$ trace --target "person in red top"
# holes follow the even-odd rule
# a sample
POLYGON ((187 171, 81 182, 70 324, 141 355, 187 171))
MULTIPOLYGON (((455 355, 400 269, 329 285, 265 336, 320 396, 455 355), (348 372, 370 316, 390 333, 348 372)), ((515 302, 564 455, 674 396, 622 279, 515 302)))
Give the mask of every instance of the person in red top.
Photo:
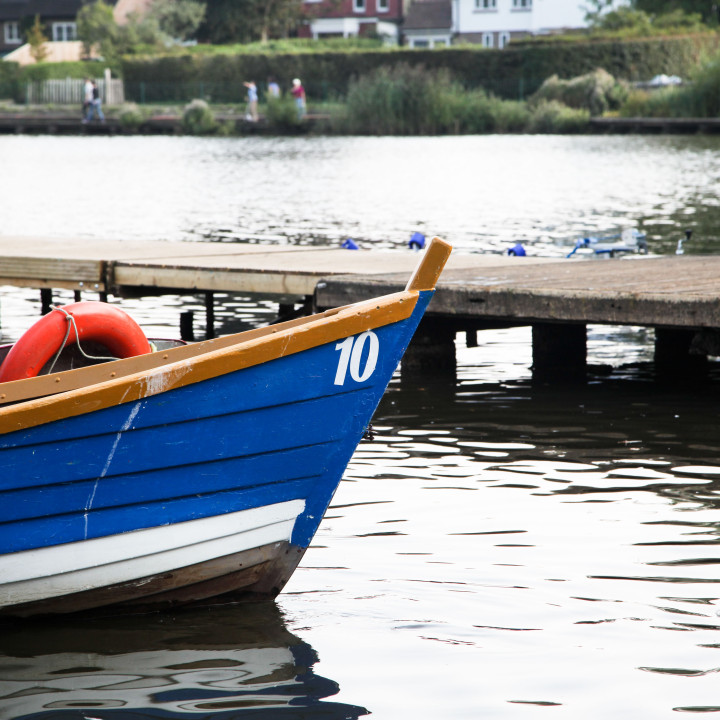
POLYGON ((299 78, 295 78, 292 82, 292 86, 291 93, 295 100, 298 116, 298 120, 302 120, 305 114, 306 106, 306 98, 304 89, 299 78))

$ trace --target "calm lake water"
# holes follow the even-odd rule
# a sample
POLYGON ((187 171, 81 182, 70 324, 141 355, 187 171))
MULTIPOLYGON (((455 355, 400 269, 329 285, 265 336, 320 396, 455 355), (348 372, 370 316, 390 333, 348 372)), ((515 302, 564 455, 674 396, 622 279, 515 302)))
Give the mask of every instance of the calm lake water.
MULTIPOLYGON (((656 384, 651 373, 652 332, 640 329, 591 327, 588 361, 613 365, 613 372, 572 390, 532 385, 530 329, 485 331, 472 349, 458 336, 459 369, 455 382, 432 380, 408 388, 396 377, 375 416, 376 441, 361 444, 304 561, 276 603, 207 608, 165 615, 0 626, 0 718, 357 718, 369 713, 384 720, 454 718, 673 718, 679 713, 720 713, 720 373, 713 371, 707 381, 673 388, 656 384)), ((686 226, 696 232, 687 252, 716 252, 720 139, 652 137, 488 137, 411 139, 357 138, 250 139, 0 137, 0 218, 6 235, 189 240, 332 244, 352 236, 368 247, 401 247, 415 228, 445 237, 464 252, 494 252, 522 240, 534 255, 563 255, 579 236, 636 224, 647 232, 652 252, 671 252, 686 226)), ((199 298, 166 297, 122 303, 151 334, 174 335, 180 310, 202 306, 199 298)), ((0 287, 3 340, 17 337, 39 312, 37 294, 0 287)), ((221 331, 271 320, 273 307, 222 296, 221 331)))

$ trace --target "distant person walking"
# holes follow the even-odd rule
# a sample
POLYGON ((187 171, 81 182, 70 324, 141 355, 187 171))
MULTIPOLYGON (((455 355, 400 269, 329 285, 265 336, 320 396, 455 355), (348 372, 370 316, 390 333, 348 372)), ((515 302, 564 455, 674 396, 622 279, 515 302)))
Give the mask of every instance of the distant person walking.
POLYGON ((92 86, 92 98, 86 122, 93 121, 96 112, 100 121, 104 123, 105 119, 102 109, 102 103, 99 89, 96 81, 92 81, 91 88, 92 86))
POLYGON ((268 78, 268 84, 267 89, 268 99, 280 99, 280 88, 275 78, 272 76, 268 78))
POLYGON ((298 120, 302 120, 304 118, 306 110, 306 98, 305 91, 299 78, 295 78, 292 82, 291 94, 295 100, 297 111, 298 120))
POLYGON ((83 89, 82 119, 83 123, 87 122, 91 107, 93 98, 93 88, 92 83, 89 78, 85 78, 83 89))
POLYGON ((244 82, 244 84, 247 89, 247 99, 248 101, 246 118, 253 122, 258 122, 258 94, 256 85, 254 81, 249 82, 244 82))

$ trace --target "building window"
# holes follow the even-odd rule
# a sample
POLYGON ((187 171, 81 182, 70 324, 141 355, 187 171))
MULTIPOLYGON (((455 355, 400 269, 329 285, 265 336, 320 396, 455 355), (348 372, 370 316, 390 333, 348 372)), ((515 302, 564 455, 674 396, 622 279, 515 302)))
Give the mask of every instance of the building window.
POLYGON ((6 22, 4 26, 4 39, 6 44, 21 44, 21 39, 19 29, 19 22, 6 22))
POLYGON ((513 0, 513 10, 532 10, 532 0, 513 0))
POLYGON ((376 0, 376 7, 378 13, 385 13, 389 11, 389 0, 376 0))
POLYGON ((366 0, 353 0, 353 11, 356 13, 364 13, 366 10, 366 0))
POLYGON ((510 40, 510 34, 506 32, 502 32, 499 34, 498 47, 501 48, 505 48, 509 44, 510 40))
POLYGON ((413 39, 411 47, 414 48, 429 48, 431 43, 426 39, 413 39))
POLYGON ((497 8, 497 0, 475 0, 475 9, 483 11, 496 10, 497 8))
POLYGON ((493 33, 483 33, 482 38, 482 46, 486 48, 494 48, 494 38, 493 33))
POLYGON ((75 22, 56 22, 52 24, 52 37, 53 41, 58 42, 73 41, 77 39, 76 24, 75 22))

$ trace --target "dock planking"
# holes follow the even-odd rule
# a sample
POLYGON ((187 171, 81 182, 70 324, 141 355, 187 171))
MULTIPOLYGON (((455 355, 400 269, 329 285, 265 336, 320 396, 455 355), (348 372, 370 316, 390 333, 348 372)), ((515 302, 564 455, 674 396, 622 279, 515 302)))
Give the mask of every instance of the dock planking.
MULTIPOLYGON (((526 262, 527 258, 516 258, 513 262, 484 268, 481 255, 475 268, 447 268, 431 305, 433 313, 459 319, 504 320, 514 324, 530 324, 538 321, 680 327, 699 327, 720 328, 720 256, 689 256, 685 255, 594 260, 559 260, 539 264, 526 262)), ((392 290, 401 286, 402 277, 387 275, 363 279, 350 277, 326 279, 316 293, 320 306, 330 306, 347 302, 349 298, 372 297, 381 284, 392 290)))
MULTIPOLYGON (((693 346, 693 354, 720 355, 720 256, 631 257, 599 260, 534 258, 452 253, 415 345, 425 342, 429 355, 442 356, 442 367, 454 366, 454 335, 461 331, 472 333, 483 328, 531 325, 533 329, 533 362, 535 372, 561 370, 565 376, 585 373, 586 324, 647 326, 656 329, 656 356, 686 357, 693 346), (704 333, 702 343, 698 345, 698 333, 704 333)), ((213 293, 228 292, 261 296, 291 307, 301 301, 305 309, 341 306, 404 288, 418 258, 411 250, 347 250, 329 247, 227 243, 0 237, 0 284, 47 290, 57 288, 132 296, 166 293, 205 293, 208 336, 213 334, 213 293)))
MULTIPOLYGON (((0 237, 0 284, 39 288, 57 288, 114 293, 164 291, 234 292, 300 298, 313 295, 318 281, 327 276, 354 274, 369 276, 390 272, 401 273, 406 279, 417 263, 417 255, 411 251, 371 251, 309 246, 192 242, 135 241, 124 240, 108 241, 55 238, 0 237)), ((455 255, 451 260, 451 267, 462 268, 475 266, 474 256, 455 255)), ((491 262, 506 261, 502 256, 492 256, 491 262)))

